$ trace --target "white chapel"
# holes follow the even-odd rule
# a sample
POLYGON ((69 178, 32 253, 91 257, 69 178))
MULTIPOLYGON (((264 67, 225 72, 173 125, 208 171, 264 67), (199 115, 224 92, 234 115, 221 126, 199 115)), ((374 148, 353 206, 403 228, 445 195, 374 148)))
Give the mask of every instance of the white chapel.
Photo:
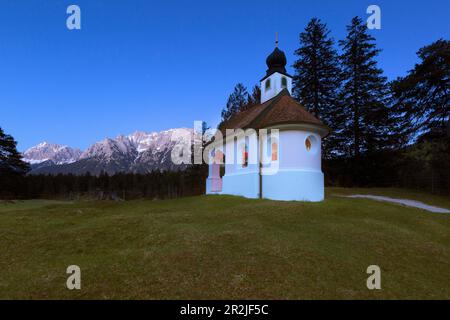
POLYGON ((234 115, 227 121, 221 124, 218 129, 221 135, 208 145, 209 159, 209 175, 206 182, 206 194, 225 194, 243 196, 249 198, 263 198, 277 200, 320 201, 324 200, 324 177, 321 167, 321 141, 329 132, 329 128, 291 97, 292 91, 292 78, 286 71, 286 56, 277 46, 266 60, 267 68, 266 75, 260 80, 261 90, 261 103, 251 107, 247 110, 234 115))

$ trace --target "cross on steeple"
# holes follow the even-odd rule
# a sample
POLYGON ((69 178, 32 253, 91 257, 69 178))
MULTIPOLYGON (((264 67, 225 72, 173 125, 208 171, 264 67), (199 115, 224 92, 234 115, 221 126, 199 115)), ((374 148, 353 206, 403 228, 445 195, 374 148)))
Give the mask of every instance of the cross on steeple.
POLYGON ((275 46, 278 47, 278 32, 276 32, 275 35, 275 46))

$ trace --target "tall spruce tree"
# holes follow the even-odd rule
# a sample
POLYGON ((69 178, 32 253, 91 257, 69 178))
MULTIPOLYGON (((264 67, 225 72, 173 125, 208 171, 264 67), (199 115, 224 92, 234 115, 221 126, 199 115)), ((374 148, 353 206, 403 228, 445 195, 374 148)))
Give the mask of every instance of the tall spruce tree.
POLYGON ((8 175, 13 174, 22 174, 27 172, 29 168, 27 163, 23 162, 21 154, 16 150, 17 143, 11 135, 5 134, 5 133, 0 126, 0 176, 8 175))
POLYGON ((338 94, 340 87, 340 71, 338 65, 338 55, 334 47, 334 41, 329 35, 330 32, 325 24, 319 18, 312 18, 305 29, 300 35, 300 48, 295 51, 295 54, 298 58, 293 65, 295 72, 293 80, 293 94, 295 98, 311 112, 317 116, 327 125, 332 129, 331 134, 324 140, 323 149, 323 154, 325 158, 330 158, 338 155, 338 150, 340 134, 344 118, 342 110, 338 103, 338 94))
POLYGON ((393 121, 389 107, 389 92, 387 83, 382 71, 377 65, 376 57, 380 51, 374 43, 375 39, 368 33, 366 25, 360 17, 354 17, 347 28, 348 34, 344 40, 339 41, 342 51, 340 58, 342 70, 342 90, 339 98, 345 115, 345 122, 342 137, 345 141, 342 145, 346 154, 357 160, 363 154, 372 154, 391 145, 392 136, 391 132, 393 121))
POLYGON ((29 169, 28 164, 22 161, 21 155, 17 150, 16 146, 17 144, 11 135, 5 134, 1 127, 0 129, 0 198, 17 198, 23 191, 24 186, 22 177, 29 169))
POLYGON ((226 106, 222 111, 222 121, 226 121, 230 119, 232 115, 233 115, 241 111, 247 105, 248 93, 246 87, 242 83, 238 83, 235 87, 233 93, 229 97, 226 106))
POLYGON ((246 105, 242 108, 242 111, 244 111, 255 105, 259 104, 261 100, 261 90, 259 86, 257 85, 255 85, 252 89, 252 93, 250 94, 248 94, 247 101, 246 105))
POLYGON ((439 133, 445 137, 450 115, 450 41, 441 39, 433 43, 420 49, 417 54, 421 61, 410 71, 406 77, 400 78, 393 82, 393 87, 395 102, 395 108, 401 124, 400 127, 402 133, 408 141, 409 139, 435 131, 433 134, 439 133))

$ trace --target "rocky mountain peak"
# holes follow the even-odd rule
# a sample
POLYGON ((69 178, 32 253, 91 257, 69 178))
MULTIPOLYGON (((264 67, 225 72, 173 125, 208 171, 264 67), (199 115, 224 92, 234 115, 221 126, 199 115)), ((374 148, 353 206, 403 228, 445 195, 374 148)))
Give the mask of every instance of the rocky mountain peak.
POLYGON ((31 164, 35 164, 47 161, 51 161, 56 164, 63 164, 70 163, 74 162, 78 160, 81 154, 81 150, 63 145, 56 144, 47 142, 42 142, 35 146, 26 150, 23 154, 23 159, 31 164))

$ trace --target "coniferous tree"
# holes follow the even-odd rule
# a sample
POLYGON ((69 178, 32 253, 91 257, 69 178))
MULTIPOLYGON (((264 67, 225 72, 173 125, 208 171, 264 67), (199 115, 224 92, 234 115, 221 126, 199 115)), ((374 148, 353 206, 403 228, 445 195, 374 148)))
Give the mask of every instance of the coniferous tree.
POLYGON ((29 168, 27 163, 23 162, 21 154, 16 150, 17 143, 11 135, 5 134, 0 126, 0 175, 7 174, 23 174, 27 172, 29 168))
POLYGON ((354 17, 347 29, 348 33, 345 39, 339 42, 343 52, 340 58, 342 70, 342 90, 339 98, 345 117, 345 122, 342 135, 346 142, 342 145, 346 154, 357 160, 360 155, 374 153, 391 145, 392 136, 391 132, 393 121, 389 107, 389 92, 387 83, 382 71, 377 65, 375 58, 380 51, 376 46, 373 37, 368 34, 366 24, 358 17, 354 17))
POLYGON ((300 35, 300 48, 294 52, 298 59, 294 64, 295 74, 293 80, 293 94, 295 98, 311 112, 321 119, 325 124, 332 128, 332 132, 328 138, 324 140, 323 152, 325 157, 334 157, 337 153, 337 147, 339 143, 340 131, 342 130, 343 116, 342 108, 338 105, 338 94, 340 87, 340 72, 338 66, 338 55, 334 47, 334 41, 329 35, 329 31, 325 23, 322 23, 320 19, 313 18, 308 24, 304 31, 300 35))
POLYGON ((445 136, 450 114, 450 41, 441 39, 433 43, 420 49, 417 54, 421 61, 410 71, 406 77, 398 78, 392 85, 396 102, 395 106, 400 122, 400 128, 402 133, 407 139, 413 137, 426 134, 434 130, 445 136))
POLYGON ((248 93, 246 87, 242 83, 238 83, 235 87, 233 93, 229 97, 226 106, 222 111, 222 121, 226 121, 230 119, 232 115, 233 115, 239 112, 244 108, 247 102, 248 93))
POLYGON ((241 111, 244 111, 250 108, 255 105, 259 104, 261 100, 261 90, 259 86, 257 85, 255 85, 252 89, 252 93, 250 94, 248 94, 247 101, 246 105, 243 107, 241 111))
POLYGON ((425 188, 432 192, 450 192, 450 134, 450 126, 449 122, 450 112, 450 41, 440 39, 429 45, 423 47, 417 52, 420 62, 405 76, 393 81, 392 88, 394 93, 395 109, 397 115, 399 132, 405 144, 415 142, 406 147, 402 159, 401 176, 406 178, 407 182, 416 187, 425 188))
POLYGON ((22 161, 22 156, 17 150, 16 146, 17 144, 11 135, 5 134, 1 127, 0 129, 0 197, 12 198, 16 198, 24 187, 21 177, 29 170, 28 164, 22 161))

